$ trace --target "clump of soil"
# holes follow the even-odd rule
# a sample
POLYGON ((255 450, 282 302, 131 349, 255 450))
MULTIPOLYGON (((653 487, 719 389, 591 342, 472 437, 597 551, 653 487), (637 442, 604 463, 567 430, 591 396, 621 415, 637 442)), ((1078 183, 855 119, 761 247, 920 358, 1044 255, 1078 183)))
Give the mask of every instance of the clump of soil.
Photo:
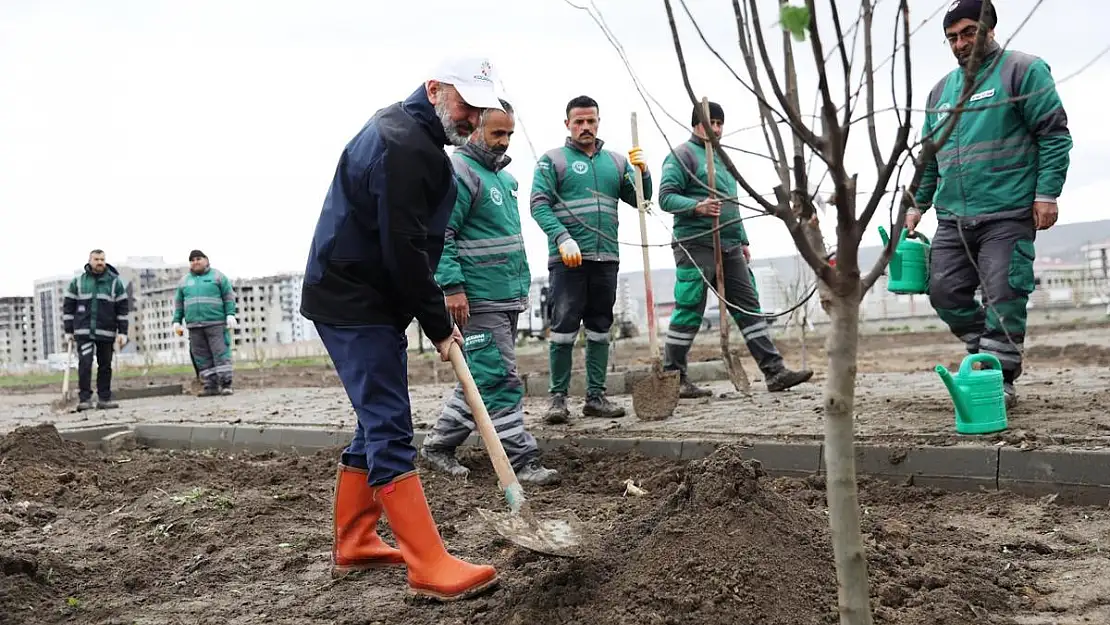
POLYGON ((502 606, 507 623, 677 623, 734 624, 742 613, 745 621, 770 625, 796 625, 835 622, 835 583, 822 519, 801 504, 766 489, 761 483, 763 472, 759 464, 742 458, 740 448, 728 446, 688 466, 673 492, 642 513, 619 519, 592 556, 568 561, 556 561, 525 587, 514 588, 502 606))

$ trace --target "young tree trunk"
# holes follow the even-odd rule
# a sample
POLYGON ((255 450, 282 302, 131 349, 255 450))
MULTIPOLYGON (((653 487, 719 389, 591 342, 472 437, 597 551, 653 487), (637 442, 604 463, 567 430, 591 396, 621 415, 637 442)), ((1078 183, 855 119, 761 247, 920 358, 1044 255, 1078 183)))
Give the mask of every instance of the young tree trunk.
POLYGON ((867 560, 861 536, 854 448, 854 395, 856 379, 859 324, 859 307, 862 295, 858 280, 853 280, 856 286, 833 294, 827 309, 831 323, 827 339, 828 375, 825 392, 825 459, 827 475, 827 497, 838 586, 840 619, 841 625, 871 625, 867 560))

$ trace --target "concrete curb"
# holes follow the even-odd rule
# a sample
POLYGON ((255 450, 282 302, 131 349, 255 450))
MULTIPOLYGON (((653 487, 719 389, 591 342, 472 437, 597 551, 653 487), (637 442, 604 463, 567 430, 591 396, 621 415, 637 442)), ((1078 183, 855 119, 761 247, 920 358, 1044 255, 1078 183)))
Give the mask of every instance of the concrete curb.
MULTIPOLYGON (((856 467, 859 474, 888 481, 958 491, 1000 490, 1029 495, 1058 494, 1058 502, 1085 505, 1106 505, 1110 499, 1110 451, 1074 450, 1067 451, 1031 450, 976 446, 921 446, 868 444, 856 446, 856 467)), ((62 436, 100 449, 113 449, 120 437, 119 432, 131 432, 137 445, 166 449, 240 451, 259 453, 272 450, 307 454, 348 444, 351 431, 322 428, 276 428, 253 426, 138 424, 132 427, 121 425, 60 431, 62 436)), ((693 461, 710 455, 720 444, 737 443, 748 449, 747 457, 758 460, 771 475, 802 476, 825 473, 822 442, 747 441, 740 439, 649 439, 578 437, 537 437, 541 449, 548 450, 569 446, 625 452, 636 451, 646 456, 693 461)), ((480 439, 474 434, 464 444, 480 447, 480 439)), ((421 445, 424 433, 415 434, 414 444, 421 445)))
MULTIPOLYGON (((692 383, 699 383, 728 380, 728 373, 722 360, 706 361, 689 363, 686 374, 692 383)), ((607 395, 621 395, 631 393, 631 381, 637 373, 648 373, 651 367, 641 366, 609 372, 606 379, 607 395)), ((528 373, 520 375, 525 387, 525 395, 535 397, 546 397, 549 393, 549 375, 545 373, 528 373)), ((573 371, 568 392, 572 396, 584 396, 586 389, 585 371, 573 371)))

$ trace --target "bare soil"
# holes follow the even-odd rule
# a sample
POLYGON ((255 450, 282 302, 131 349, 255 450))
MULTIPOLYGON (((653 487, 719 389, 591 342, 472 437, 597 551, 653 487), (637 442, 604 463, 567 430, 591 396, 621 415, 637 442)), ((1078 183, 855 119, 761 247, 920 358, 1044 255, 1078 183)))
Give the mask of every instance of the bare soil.
MULTIPOLYGON (((466 482, 423 473, 433 512, 450 550, 461 557, 495 564, 503 577, 500 587, 477 600, 441 605, 406 598, 401 570, 376 571, 334 582, 328 575, 331 493, 337 449, 305 457, 272 453, 241 456, 139 449, 108 456, 62 440, 51 425, 19 428, 0 439, 0 623, 299 623, 458 625, 471 623, 540 624, 710 624, 813 625, 836 622, 836 590, 821 477, 772 479, 730 446, 701 461, 683 463, 569 447, 547 453, 544 460, 564 474, 562 485, 529 490, 534 509, 552 511, 571 508, 597 535, 583 558, 557 559, 525 551, 500 538, 479 522, 473 508, 503 509, 488 459, 469 449, 462 458, 473 470, 466 482), (624 480, 633 478, 648 494, 624 497, 624 480)), ((1051 499, 1029 500, 1002 493, 945 494, 934 490, 864 481, 860 493, 876 622, 903 625, 1106 622, 1110 615, 1110 567, 1104 554, 1110 540, 1110 509, 1059 507, 1051 499)))

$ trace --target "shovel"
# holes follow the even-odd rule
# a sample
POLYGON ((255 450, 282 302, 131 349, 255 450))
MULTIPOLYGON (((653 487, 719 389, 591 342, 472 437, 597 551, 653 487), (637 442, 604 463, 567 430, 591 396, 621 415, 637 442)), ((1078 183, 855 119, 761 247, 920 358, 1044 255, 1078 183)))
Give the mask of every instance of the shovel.
POLYGON ((67 341, 67 352, 63 377, 61 399, 53 401, 53 409, 60 411, 72 411, 75 407, 76 402, 71 394, 69 387, 70 371, 74 345, 72 341, 67 341))
POLYGON ((508 514, 478 508, 478 514, 502 536, 514 543, 530 550, 551 555, 570 557, 580 555, 585 535, 581 521, 570 511, 565 511, 561 517, 555 516, 538 517, 531 509, 509 461, 459 346, 453 343, 450 348, 449 355, 455 373, 463 389, 466 401, 473 415, 486 450, 490 457, 510 510, 508 514))
MULTIPOLYGON (((719 226, 720 220, 719 215, 714 217, 714 246, 716 269, 716 288, 719 300, 719 311, 720 341, 723 359, 725 363, 729 378, 735 390, 739 391, 746 395, 751 396, 750 381, 739 359, 734 359, 729 347, 729 318, 725 295, 725 286, 720 233, 719 226)), ((706 140, 705 145, 707 165, 707 181, 711 196, 716 195, 715 178, 715 158, 712 143, 706 140)), ((709 120, 708 98, 703 98, 701 103, 704 119, 709 120)))
MULTIPOLYGON (((657 334, 654 303, 646 228, 646 203, 644 197, 642 175, 638 167, 633 166, 635 174, 634 182, 639 215, 639 222, 642 247, 644 279, 649 341, 652 363, 650 372, 637 376, 632 383, 633 411, 639 419, 652 421, 665 419, 671 416, 678 404, 680 380, 678 371, 663 371, 661 361, 657 334)), ((636 112, 631 114, 631 129, 633 146, 639 146, 636 112)))

